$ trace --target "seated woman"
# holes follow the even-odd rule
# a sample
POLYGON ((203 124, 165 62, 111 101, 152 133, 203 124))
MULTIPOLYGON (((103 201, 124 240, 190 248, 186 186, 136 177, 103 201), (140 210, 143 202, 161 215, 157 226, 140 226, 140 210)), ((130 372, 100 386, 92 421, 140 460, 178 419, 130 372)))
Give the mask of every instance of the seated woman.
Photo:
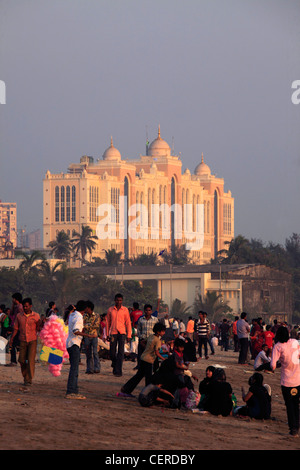
POLYGON ((207 391, 208 395, 208 400, 204 404, 203 409, 209 412, 214 415, 218 415, 227 416, 231 414, 233 406, 232 397, 232 388, 230 384, 226 380, 226 374, 222 368, 216 368, 213 373, 211 382, 207 391))
POLYGON ((208 366, 206 369, 206 375, 204 379, 199 383, 199 392, 201 396, 198 407, 203 410, 204 410, 204 406, 206 402, 207 403, 209 395, 209 388, 211 384, 213 375, 214 370, 215 372, 215 367, 213 366, 208 366))
POLYGON ((244 406, 236 408, 236 414, 239 416, 248 416, 252 418, 259 419, 269 419, 271 414, 271 397, 267 389, 263 384, 263 375, 256 371, 249 379, 249 389, 246 395, 243 386, 242 389, 242 395, 243 401, 247 404, 244 406))

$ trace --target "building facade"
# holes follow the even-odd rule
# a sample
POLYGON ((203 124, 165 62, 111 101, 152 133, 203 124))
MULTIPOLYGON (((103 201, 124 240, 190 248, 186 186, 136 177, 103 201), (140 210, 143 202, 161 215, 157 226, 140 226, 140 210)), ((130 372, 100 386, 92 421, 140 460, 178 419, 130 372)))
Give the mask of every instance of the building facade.
POLYGON ((159 128, 157 137, 146 149, 146 155, 141 155, 136 159, 122 159, 120 151, 113 145, 113 139, 101 158, 96 160, 92 157, 83 156, 78 163, 69 164, 68 173, 52 174, 48 169, 43 182, 43 242, 46 249, 50 241, 55 240, 59 231, 64 230, 71 238, 74 232, 81 232, 82 226, 89 226, 98 237, 96 249, 93 253, 93 257, 104 257, 105 250, 113 249, 124 254, 124 258, 131 258, 142 254, 159 253, 164 250, 169 251, 172 246, 186 246, 193 261, 199 264, 208 263, 234 236, 234 200, 230 191, 224 192, 224 180, 213 175, 202 155, 201 160, 192 174, 188 168, 183 172, 180 156, 172 155, 170 146, 161 137, 159 128))
POLYGON ((17 203, 5 203, 0 200, 0 258, 10 258, 14 257, 14 249, 17 245, 17 203))

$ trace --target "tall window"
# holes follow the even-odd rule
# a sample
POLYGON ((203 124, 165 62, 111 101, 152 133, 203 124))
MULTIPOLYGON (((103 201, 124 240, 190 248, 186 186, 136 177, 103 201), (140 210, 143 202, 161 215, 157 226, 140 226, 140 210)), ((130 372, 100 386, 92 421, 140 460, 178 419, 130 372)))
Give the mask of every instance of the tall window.
POLYGON ((99 203, 99 188, 94 186, 90 186, 89 191, 89 217, 91 222, 97 222, 98 220, 97 214, 97 210, 99 203))
POLYGON ((111 187, 111 204, 112 208, 111 215, 111 219, 112 223, 119 223, 120 219, 119 209, 120 191, 120 189, 118 188, 113 187, 112 189, 111 187))
POLYGON ((182 189, 182 228, 184 234, 185 232, 185 189, 182 189))
POLYGON ((76 219, 76 190, 75 186, 72 186, 72 221, 75 221, 76 219))
MULTIPOLYGON (((161 207, 162 203, 162 187, 160 184, 159 191, 159 207, 161 207)), ((160 209, 159 212, 159 228, 162 228, 162 214, 160 209)))
POLYGON ((66 221, 69 222, 70 222, 70 186, 67 186, 66 189, 66 221))
POLYGON ((215 248, 214 252, 214 256, 216 256, 218 251, 219 241, 219 223, 218 225, 219 217, 218 197, 218 193, 215 189, 214 196, 214 248, 215 248))
POLYGON ((151 226, 151 212, 152 214, 151 207, 151 200, 152 202, 151 194, 151 190, 149 187, 148 192, 148 225, 149 229, 151 226))
POLYGON ((231 235, 231 204, 224 203, 223 208, 223 231, 225 235, 231 235))
MULTIPOLYGON (((152 215, 151 226, 154 227, 155 227, 155 210, 152 210, 152 215)), ((152 192, 152 205, 154 208, 155 200, 155 189, 153 189, 152 192)))
POLYGON ((65 187, 63 186, 61 186, 61 221, 64 222, 65 220, 65 187))
POLYGON ((59 188, 57 185, 55 188, 55 221, 58 222, 59 222, 59 198, 59 188))
POLYGON ((143 215, 144 211, 144 194, 145 193, 141 192, 140 199, 140 213, 141 227, 145 226, 144 225, 144 213, 143 215))

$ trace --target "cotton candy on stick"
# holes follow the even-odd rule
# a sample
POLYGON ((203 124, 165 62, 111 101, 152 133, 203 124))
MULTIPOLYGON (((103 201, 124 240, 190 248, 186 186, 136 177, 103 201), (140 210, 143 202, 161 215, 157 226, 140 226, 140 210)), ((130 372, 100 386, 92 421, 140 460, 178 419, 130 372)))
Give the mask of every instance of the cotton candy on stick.
POLYGON ((51 374, 56 377, 60 375, 63 362, 69 357, 68 353, 66 349, 66 340, 68 335, 68 331, 62 319, 55 315, 51 315, 45 324, 39 335, 42 342, 44 346, 58 350, 58 357, 61 357, 61 363, 52 363, 48 360, 48 369, 51 374))

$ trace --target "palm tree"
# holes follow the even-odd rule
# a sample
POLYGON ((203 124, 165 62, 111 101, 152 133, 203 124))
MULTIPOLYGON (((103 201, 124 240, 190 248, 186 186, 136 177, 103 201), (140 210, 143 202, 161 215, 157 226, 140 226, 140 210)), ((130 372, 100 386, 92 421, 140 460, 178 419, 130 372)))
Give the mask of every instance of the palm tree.
MULTIPOLYGON (((251 262, 251 253, 250 255, 251 249, 249 240, 241 235, 236 236, 238 237, 233 238, 230 242, 226 241, 225 243, 229 248, 221 250, 216 254, 223 256, 222 263, 227 264, 238 264, 251 262)), ((219 262, 220 258, 218 255, 215 261, 219 262)))
POLYGON ((66 263, 63 263, 60 269, 57 270, 55 276, 56 300, 58 305, 60 305, 61 309, 65 308, 68 304, 72 303, 76 303, 79 289, 80 285, 80 276, 77 270, 68 267, 66 263))
POLYGON ((185 265, 190 264, 189 252, 190 251, 186 249, 185 245, 181 245, 181 246, 174 245, 169 252, 164 250, 163 251, 160 255, 163 260, 164 264, 181 265, 185 265))
POLYGON ((52 267, 48 260, 44 260, 39 264, 37 266, 37 275, 40 281, 38 284, 40 291, 36 290, 35 294, 42 298, 52 299, 56 299, 58 293, 59 287, 56 282, 57 273, 65 263, 64 261, 57 261, 52 267))
POLYGON ((136 257, 134 257, 129 260, 131 265, 135 265, 146 266, 150 265, 153 266, 157 265, 157 254, 152 252, 153 253, 147 254, 142 254, 136 257))
POLYGON ((81 261, 84 261, 86 256, 89 251, 90 255, 95 248, 96 248, 97 244, 95 240, 99 239, 96 235, 92 235, 93 231, 92 230, 89 226, 82 226, 82 229, 81 234, 77 232, 74 233, 74 237, 71 241, 73 245, 73 250, 75 251, 75 255, 78 256, 79 251, 81 255, 81 261))
POLYGON ((45 260, 45 255, 41 252, 37 250, 34 251, 29 254, 24 252, 19 253, 23 256, 23 260, 20 264, 19 267, 23 272, 25 275, 30 273, 31 272, 36 272, 37 268, 37 261, 40 260, 45 260))
POLYGON ((206 312, 210 321, 214 321, 217 317, 233 310, 229 306, 227 301, 224 301, 222 295, 217 293, 216 291, 208 291, 203 299, 199 293, 195 300, 194 305, 194 310, 196 314, 201 310, 206 312))
POLYGON ((63 230, 59 232, 58 233, 55 241, 50 241, 48 247, 52 248, 50 254, 54 256, 55 258, 68 261, 70 259, 71 251, 71 243, 70 238, 63 230))
POLYGON ((171 313, 174 318, 178 318, 183 319, 190 314, 191 306, 187 306, 186 302, 183 302, 177 298, 173 301, 171 308, 171 313))
POLYGON ((109 249, 111 250, 105 250, 105 254, 106 264, 112 266, 116 266, 120 263, 122 255, 122 252, 118 252, 114 249, 109 249))

